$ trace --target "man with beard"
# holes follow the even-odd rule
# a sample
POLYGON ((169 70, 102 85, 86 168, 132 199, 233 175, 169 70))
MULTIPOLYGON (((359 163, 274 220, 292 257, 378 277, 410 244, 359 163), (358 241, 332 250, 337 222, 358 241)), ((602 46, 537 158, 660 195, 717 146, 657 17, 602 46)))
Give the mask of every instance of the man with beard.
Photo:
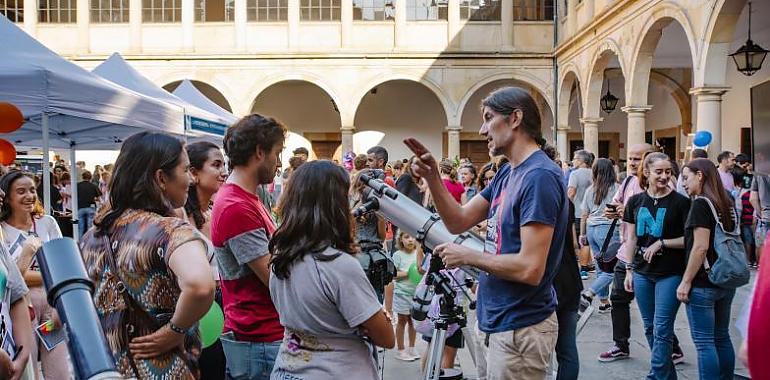
POLYGON ((212 213, 211 236, 219 266, 221 287, 225 314, 224 334, 221 339, 226 358, 227 377, 239 375, 246 379, 269 379, 282 339, 284 330, 279 321, 279 316, 271 300, 268 288, 270 258, 268 244, 270 237, 276 228, 263 202, 257 194, 258 186, 272 183, 280 157, 287 129, 273 118, 253 114, 243 118, 227 130, 224 140, 224 149, 229 160, 232 172, 227 181, 219 190, 212 213))

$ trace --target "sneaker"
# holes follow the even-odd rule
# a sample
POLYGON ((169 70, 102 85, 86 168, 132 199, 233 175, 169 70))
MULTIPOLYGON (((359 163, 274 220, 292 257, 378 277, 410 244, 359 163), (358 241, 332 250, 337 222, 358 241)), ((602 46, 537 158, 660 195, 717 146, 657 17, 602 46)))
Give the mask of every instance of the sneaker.
POLYGON ((581 313, 585 311, 591 304, 593 299, 593 297, 589 295, 586 291, 582 291, 581 294, 579 305, 579 310, 581 313))
POLYGON ((603 303, 599 305, 598 310, 599 313, 602 314, 606 313, 611 312, 612 308, 611 304, 609 303, 603 303))
POLYGON ((684 362, 684 355, 680 347, 674 347, 674 350, 672 354, 672 360, 675 365, 676 365, 680 364, 684 362))
POLYGON ((412 360, 417 360, 421 358, 421 354, 420 356, 415 350, 414 347, 411 347, 406 350, 406 351, 408 355, 412 357, 412 360))
POLYGON ((604 352, 599 355, 598 360, 602 362, 610 362, 623 359, 628 359, 630 355, 629 356, 629 352, 622 350, 616 346, 613 346, 609 351, 604 352))
POLYGON ((416 360, 413 356, 409 354, 407 350, 399 350, 397 354, 395 356, 396 359, 409 362, 412 361, 416 360))
POLYGON ((581 280, 587 280, 589 279, 588 274, 588 272, 584 270, 581 270, 580 275, 581 276, 581 280))
POLYGON ((596 266, 594 265, 591 265, 587 266, 587 271, 590 273, 595 273, 596 271, 596 266))

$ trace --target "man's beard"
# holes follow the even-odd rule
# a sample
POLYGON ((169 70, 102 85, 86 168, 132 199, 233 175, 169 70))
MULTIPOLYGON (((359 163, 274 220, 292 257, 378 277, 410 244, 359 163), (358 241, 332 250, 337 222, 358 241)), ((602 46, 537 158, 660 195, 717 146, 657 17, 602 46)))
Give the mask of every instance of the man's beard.
POLYGON ((266 166, 259 166, 257 170, 257 180, 260 185, 267 184, 271 183, 273 180, 273 175, 275 172, 275 170, 270 170, 270 168, 265 165, 266 166))

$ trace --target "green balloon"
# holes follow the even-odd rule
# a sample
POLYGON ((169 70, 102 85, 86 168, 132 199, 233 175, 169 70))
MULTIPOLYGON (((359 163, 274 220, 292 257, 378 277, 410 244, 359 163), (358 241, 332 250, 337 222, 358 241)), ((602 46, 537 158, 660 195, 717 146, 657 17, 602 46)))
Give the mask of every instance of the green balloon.
POLYGON ((415 263, 414 263, 409 267, 408 272, 408 276, 409 280, 413 282, 415 284, 419 284, 422 278, 422 276, 417 269, 417 267, 415 263))
POLYGON ((222 310, 216 302, 213 302, 210 309, 199 322, 199 328, 201 339, 203 349, 204 348, 208 347, 215 343, 222 333, 224 325, 224 316, 222 310))

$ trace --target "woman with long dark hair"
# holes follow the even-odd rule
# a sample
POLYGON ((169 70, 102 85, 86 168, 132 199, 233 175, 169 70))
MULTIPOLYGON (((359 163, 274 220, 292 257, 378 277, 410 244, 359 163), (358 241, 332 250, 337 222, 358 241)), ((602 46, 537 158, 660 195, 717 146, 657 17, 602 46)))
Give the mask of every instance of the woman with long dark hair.
POLYGON ((674 323, 679 305, 676 294, 676 288, 680 284, 686 263, 684 238, 685 232, 685 224, 690 207, 690 199, 676 192, 671 184, 672 174, 672 166, 669 157, 665 153, 655 152, 646 155, 640 168, 640 185, 646 191, 630 198, 624 210, 624 220, 627 224, 626 233, 626 257, 630 257, 634 260, 626 266, 625 290, 635 293, 645 329, 645 334, 651 350, 651 367, 648 379, 666 379, 677 378, 672 357, 674 342, 674 323))
POLYGON ((471 164, 464 164, 458 169, 458 173, 460 177, 460 180, 465 190, 464 194, 462 196, 462 204, 465 204, 476 195, 477 195, 479 191, 476 185, 477 173, 475 167, 471 164))
POLYGON ((721 223, 725 231, 735 231, 737 224, 737 217, 734 212, 733 201, 725 189, 716 168, 712 162, 707 159, 696 159, 685 165, 682 173, 683 187, 693 199, 686 225, 685 247, 689 257, 682 280, 677 290, 677 298, 685 303, 692 337, 698 354, 698 366, 700 379, 732 379, 735 365, 734 349, 730 337, 730 315, 732 302, 735 295, 735 289, 719 288, 710 281, 704 267, 704 260, 713 265, 717 258, 717 253, 714 248, 714 239, 717 222, 721 223), (714 211, 720 219, 715 218, 714 211))
MULTIPOLYGON (((192 181, 189 187, 187 200, 183 209, 185 218, 201 233, 207 247, 207 257, 211 266, 213 277, 218 283, 219 273, 217 262, 214 253, 214 248, 211 242, 211 213, 214 195, 224 183, 227 177, 224 157, 219 147, 211 142, 200 141, 186 145, 185 149, 190 161, 190 173, 192 181)), ((225 357, 221 342, 217 340, 214 344, 202 350, 200 360, 201 379, 225 379, 225 357)), ((222 308, 222 295, 218 285, 214 300, 222 308)))
MULTIPOLYGON (((617 179, 612 162, 608 159, 601 158, 596 160, 592 168, 592 185, 586 190, 581 207, 582 213, 580 220, 580 241, 583 246, 589 245, 595 258, 600 252, 608 236, 612 222, 604 216, 606 205, 612 203, 612 199, 618 188, 617 179)), ((611 306, 609 300, 609 286, 612 282, 614 277, 612 272, 603 272, 600 267, 597 272, 597 277, 589 289, 582 293, 583 299, 590 303, 597 294, 600 300, 599 313, 605 313, 611 311, 611 306)), ((618 229, 614 229, 608 245, 620 240, 618 229)))
MULTIPOLYGON (((62 234, 56 221, 53 217, 43 214, 39 204, 34 178, 25 172, 14 171, 4 175, 0 181, 0 191, 7 195, 0 211, 0 220, 2 224, 3 243, 18 267, 29 290, 29 298, 35 313, 34 327, 50 320, 58 321, 55 309, 48 304, 41 273, 34 256, 36 251, 30 247, 38 247, 42 244, 54 239, 61 238, 62 234)), ((49 351, 36 340, 30 348, 32 355, 32 361, 36 366, 38 357, 42 365, 42 371, 46 379, 69 379, 69 356, 65 345, 59 345, 49 351)))
POLYGON ((348 201, 349 178, 344 169, 329 161, 321 160, 304 164, 294 172, 277 208, 283 222, 274 234, 269 244, 271 255, 270 295, 285 329, 285 334, 272 374, 271 379, 300 378, 312 379, 321 378, 377 379, 377 374, 375 345, 391 349, 395 343, 393 329, 359 263, 354 256, 356 250, 351 229, 351 216, 348 201), (324 194, 324 197, 308 197, 307 194, 324 194))
POLYGON ((141 132, 130 137, 122 144, 109 188, 109 203, 96 218, 93 228, 82 238, 81 249, 87 271, 96 288, 94 302, 118 369, 124 376, 142 379, 172 378, 177 379, 193 379, 198 377, 196 352, 200 349, 198 334, 192 327, 209 309, 213 300, 215 287, 207 257, 205 243, 194 227, 174 214, 174 210, 185 205, 189 188, 189 160, 182 141, 161 133, 141 132))

